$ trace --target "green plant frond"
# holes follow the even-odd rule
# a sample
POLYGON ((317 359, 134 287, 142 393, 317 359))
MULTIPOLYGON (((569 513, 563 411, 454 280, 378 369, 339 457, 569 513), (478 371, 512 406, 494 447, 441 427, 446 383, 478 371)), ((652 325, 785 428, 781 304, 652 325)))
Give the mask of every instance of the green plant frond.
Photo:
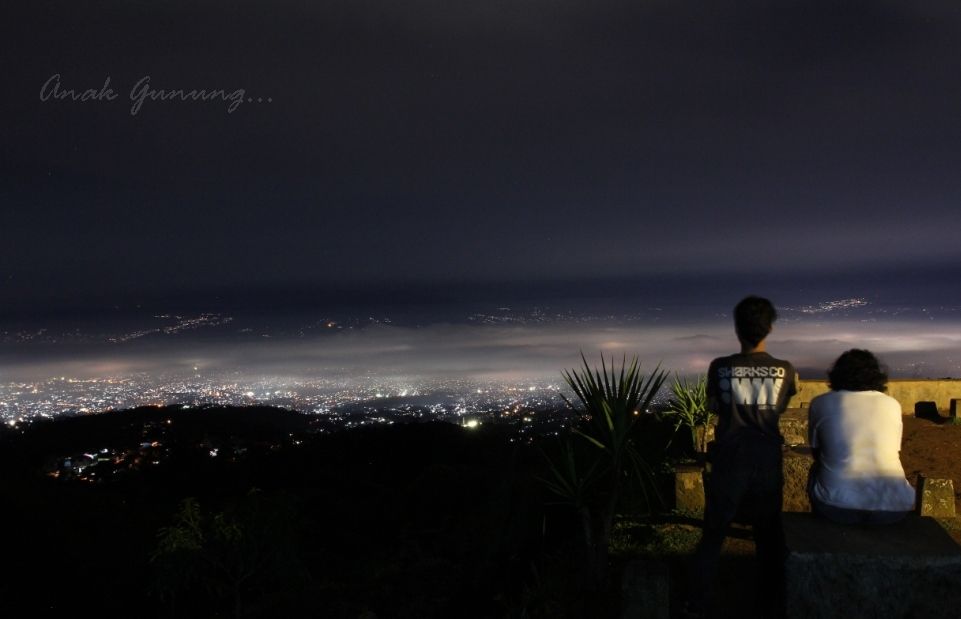
POLYGON ((569 443, 561 443, 559 458, 553 458, 542 449, 541 452, 547 463, 550 474, 549 478, 537 476, 537 479, 544 484, 549 491, 563 499, 567 503, 577 506, 583 505, 591 492, 597 478, 599 463, 596 459, 584 471, 578 468, 573 446, 569 443))
MULTIPOLYGON (((612 357, 611 370, 609 374, 603 355, 601 357, 603 386, 603 393, 606 399, 611 400, 615 399, 616 395, 612 385, 612 376, 614 368, 613 359, 612 357)), ((596 368, 594 372, 597 372, 596 368)))
POLYGON ((585 410, 590 413, 594 403, 592 400, 594 394, 598 393, 597 383, 592 374, 585 358, 582 353, 582 359, 584 366, 584 371, 572 370, 563 372, 563 377, 585 410))
POLYGON ((569 493, 576 484, 576 463, 574 460, 572 448, 567 444, 562 444, 559 458, 555 460, 549 457, 547 453, 542 450, 543 455, 548 464, 550 473, 554 476, 551 483, 569 493))
POLYGON ((564 502, 578 507, 584 504, 591 491, 591 486, 593 482, 588 474, 591 472, 590 468, 582 477, 574 480, 570 480, 563 477, 563 474, 558 471, 552 471, 555 477, 552 479, 541 477, 536 478, 545 485, 548 490, 560 498, 564 502))
POLYGON ((667 375, 659 363, 651 374, 643 374, 637 356, 630 359, 624 353, 619 368, 612 354, 610 361, 602 354, 599 366, 591 367, 582 350, 580 367, 561 371, 562 376, 572 395, 560 394, 566 405, 578 415, 558 452, 544 455, 548 464, 544 476, 537 478, 551 494, 576 507, 583 526, 582 534, 593 587, 605 578, 610 529, 617 509, 624 504, 625 492, 631 492, 630 506, 636 506, 635 499, 649 512, 655 500, 660 500, 652 467, 644 456, 663 458, 662 449, 649 447, 650 440, 640 440, 639 434, 649 428, 634 412, 647 411, 664 384, 667 375), (654 451, 641 453, 640 446, 654 451))
POLYGON ((565 502, 570 502, 577 494, 576 490, 570 485, 540 476, 536 476, 535 479, 540 482, 551 492, 565 499, 565 502))
POLYGON ((692 442, 697 449, 697 430, 711 423, 715 415, 707 406, 706 377, 702 375, 698 377, 692 382, 675 374, 673 383, 671 387, 671 395, 665 415, 674 417, 674 429, 675 433, 683 427, 687 428, 691 436, 692 442))
POLYGON ((638 451, 634 449, 630 449, 627 453, 628 457, 628 467, 631 472, 631 476, 635 482, 635 487, 639 490, 645 504, 649 509, 654 506, 651 499, 653 497, 657 507, 662 506, 664 502, 656 483, 653 469, 650 465, 638 451))
POLYGON ((604 419, 606 422, 608 430, 613 431, 614 429, 614 419, 613 414, 614 412, 609 402, 605 401, 601 401, 601 408, 604 414, 604 419))
POLYGON ((586 433, 576 429, 572 431, 573 433, 584 438, 594 445, 602 450, 608 450, 608 447, 603 443, 594 437, 586 433))
MULTIPOLYGON (((622 362, 618 381, 620 394, 624 394, 628 392, 627 386, 631 380, 626 380, 625 373, 627 365, 626 354, 622 357, 622 362)), ((632 372, 628 372, 629 377, 632 372)), ((613 356, 612 358, 612 367, 613 365, 613 356)), ((632 371, 633 369, 633 362, 632 364, 632 371)))
POLYGON ((644 394, 644 403, 645 407, 649 405, 654 396, 658 393, 666 380, 667 376, 667 372, 661 368, 659 363, 654 369, 651 374, 647 376, 643 386, 639 392, 644 394))
MULTIPOLYGON (((582 368, 562 371, 562 375, 585 413, 595 425, 592 433, 596 438, 606 433, 616 437, 630 432, 636 421, 633 411, 641 409, 648 409, 653 399, 661 388, 665 379, 665 373, 658 365, 650 375, 645 376, 640 373, 640 364, 636 357, 628 360, 625 354, 619 369, 613 357, 609 366, 606 358, 601 356, 601 368, 591 368, 582 352, 582 368)), ((574 410, 579 410, 571 399, 562 395, 563 401, 574 410)))

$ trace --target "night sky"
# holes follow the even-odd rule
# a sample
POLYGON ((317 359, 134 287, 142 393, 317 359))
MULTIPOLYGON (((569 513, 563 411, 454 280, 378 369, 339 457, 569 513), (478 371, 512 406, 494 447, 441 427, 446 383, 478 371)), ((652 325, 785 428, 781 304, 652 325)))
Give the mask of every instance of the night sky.
POLYGON ((274 289, 380 291, 406 286, 461 286, 628 279, 830 277, 837 281, 896 270, 937 279, 961 261, 957 213, 961 187, 961 6, 956 2, 740 2, 728 9, 714 2, 571 0, 375 0, 239 2, 31 2, 3 12, 0 165, 0 302, 5 308, 138 302, 214 290, 250 292, 274 289), (151 90, 243 90, 243 100, 179 101, 131 100, 148 75, 151 90), (60 91, 100 91, 108 77, 116 98, 77 101, 42 95, 57 73, 60 91))

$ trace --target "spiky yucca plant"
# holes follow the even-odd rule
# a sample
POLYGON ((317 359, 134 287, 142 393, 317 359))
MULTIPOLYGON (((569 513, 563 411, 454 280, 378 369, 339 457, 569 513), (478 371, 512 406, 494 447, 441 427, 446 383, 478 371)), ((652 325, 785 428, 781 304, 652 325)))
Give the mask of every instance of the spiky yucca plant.
POLYGON ((608 548, 614 518, 622 492, 632 487, 638 490, 648 506, 658 496, 651 466, 639 449, 636 433, 639 416, 646 411, 665 381, 666 374, 658 365, 648 377, 643 375, 637 358, 623 359, 619 369, 615 367, 613 357, 609 367, 602 355, 600 369, 591 368, 582 353, 583 368, 563 372, 564 379, 574 394, 573 400, 562 395, 566 404, 579 415, 571 436, 562 440, 557 456, 548 457, 550 476, 542 480, 550 490, 578 510, 583 531, 587 561, 586 568, 593 585, 603 587, 607 576, 608 548), (579 448, 577 442, 588 447, 579 448))

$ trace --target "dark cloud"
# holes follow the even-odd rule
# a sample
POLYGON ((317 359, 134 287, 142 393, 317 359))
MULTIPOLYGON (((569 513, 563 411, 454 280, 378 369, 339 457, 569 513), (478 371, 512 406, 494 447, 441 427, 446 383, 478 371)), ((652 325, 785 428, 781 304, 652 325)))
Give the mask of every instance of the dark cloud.
POLYGON ((646 2, 365 0, 317 2, 104 3, 94 8, 63 2, 31 3, 6 20, 7 78, 0 198, 4 206, 0 269, 0 301, 44 297, 44 288, 128 299, 218 285, 376 286, 385 281, 433 282, 616 276, 671 272, 776 272, 949 262, 959 257, 951 223, 961 186, 958 176, 961 90, 961 18, 952 3, 834 2, 714 3, 646 2), (129 90, 146 74, 155 88, 239 89, 272 103, 245 103, 228 115, 225 102, 146 101, 133 117, 129 90), (115 102, 39 102, 40 85, 56 72, 71 89, 100 88, 107 75, 119 95, 115 102))

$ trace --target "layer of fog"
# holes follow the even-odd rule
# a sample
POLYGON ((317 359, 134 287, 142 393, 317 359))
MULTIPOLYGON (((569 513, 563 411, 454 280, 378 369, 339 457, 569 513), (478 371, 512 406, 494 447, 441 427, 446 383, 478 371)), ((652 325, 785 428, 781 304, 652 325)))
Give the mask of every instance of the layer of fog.
MULTIPOLYGON (((0 380, 40 380, 56 376, 99 378, 139 374, 202 374, 227 373, 247 377, 287 377, 301 379, 345 377, 360 381, 368 377, 462 378, 469 380, 559 380, 562 369, 579 366, 581 351, 593 365, 602 355, 616 358, 638 356, 647 371, 658 365, 686 376, 704 372, 711 358, 737 351, 737 341, 727 320, 710 323, 658 326, 586 324, 518 326, 437 325, 415 328, 380 325, 308 339, 266 339, 255 342, 203 342, 182 337, 168 342, 137 342, 60 357, 27 360, 6 356, 0 363, 0 380)), ((892 377, 961 377, 961 323, 941 321, 892 321, 781 321, 769 339, 768 350, 776 356, 791 360, 802 372, 802 377, 820 378, 839 353, 854 347, 872 349, 887 365, 892 377)))

